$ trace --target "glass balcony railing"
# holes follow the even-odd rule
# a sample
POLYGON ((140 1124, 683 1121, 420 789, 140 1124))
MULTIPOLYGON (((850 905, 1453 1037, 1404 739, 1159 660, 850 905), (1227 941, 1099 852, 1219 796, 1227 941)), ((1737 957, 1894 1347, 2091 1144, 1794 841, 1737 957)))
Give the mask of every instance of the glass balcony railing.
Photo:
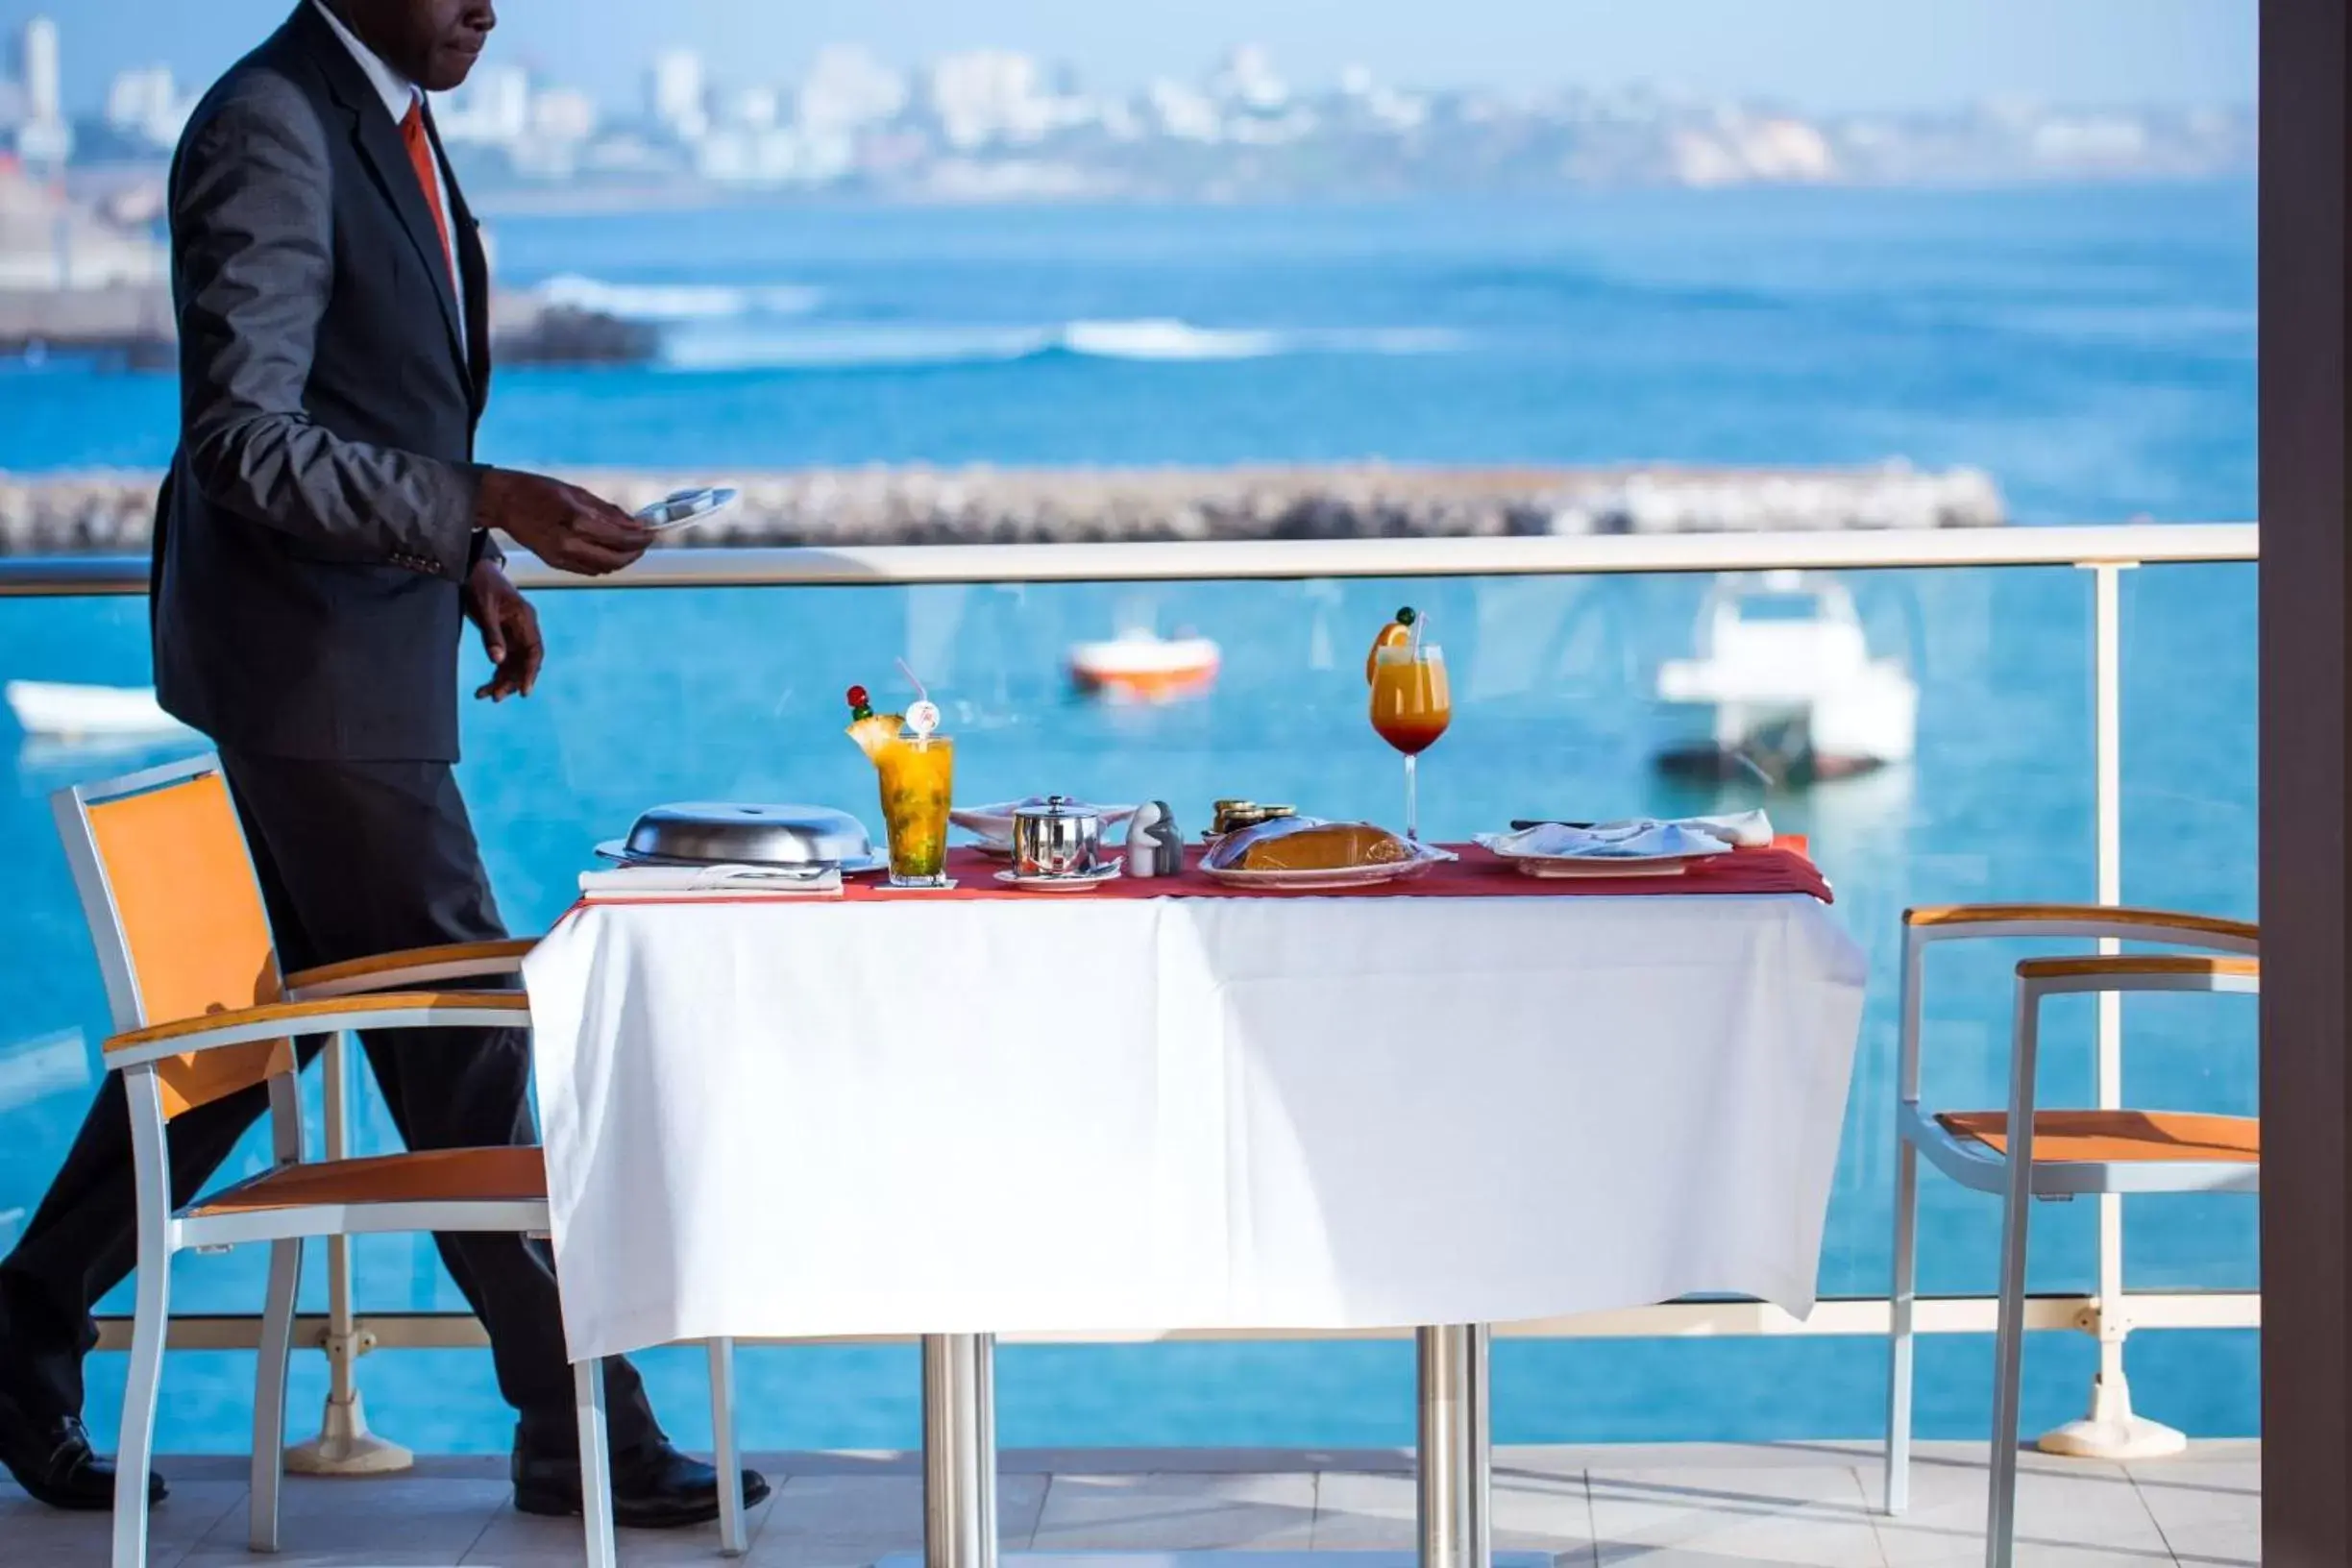
MULTIPOLYGON (((509 926, 541 930, 569 903, 591 845, 664 799, 822 800, 871 816, 871 772, 840 733, 843 688, 891 685, 899 657, 920 674, 961 740, 959 795, 976 800, 1057 790, 1104 800, 1170 799, 1188 829, 1218 796, 1298 802, 1327 815, 1399 816, 1396 757, 1366 726, 1360 661, 1371 633, 1401 603, 1420 607, 1452 665, 1457 720, 1421 766, 1424 833, 1456 840, 1519 816, 1678 813, 1765 805, 1781 831, 1807 834, 1873 974, 1819 1283, 1829 1304, 1883 1298, 1889 1274, 1893 1071, 1899 911, 1920 902, 2093 899, 2098 888, 2095 577, 2055 557, 2045 564, 1924 566, 1840 572, 1873 656, 1896 661, 1919 693, 1912 760, 1811 785, 1690 776, 1659 767, 1689 723, 1658 698, 1660 666, 1689 656, 1714 576, 1680 572, 1232 580, 585 588, 538 596, 550 649, 546 678, 528 703, 468 706, 461 777, 509 926), (1100 705, 1068 689, 1065 650, 1133 623, 1215 638, 1224 663, 1212 696, 1163 707, 1100 705)), ((2120 573, 2122 898, 2252 919, 2255 914, 2255 579, 2249 528, 2231 558, 2120 573)), ((1410 1440, 1412 1355, 1404 1342, 1010 1346, 1001 1357, 999 1403, 1005 1444, 1394 1444, 1410 1440)), ((1883 1350, 1876 1337, 1813 1335, 1606 1340, 1563 1336, 1502 1340, 1494 1360, 1497 1439, 1507 1441, 1856 1435, 1881 1423, 1883 1350)), ((13 895, 0 903, 11 1007, 0 1031, 0 1248, 12 1241, 86 1111, 107 1025, 102 991, 46 806, 51 790, 134 769, 201 743, 101 747, 28 736, 15 743, 0 828, 13 895)), ((907 1346, 747 1348, 741 1358, 744 1439, 756 1448, 907 1446, 916 1436, 915 1356, 907 1346)), ((2256 1088, 2252 1002, 2149 997, 2125 1009, 2125 1083, 2134 1103, 2251 1113, 2256 1088)), ((147 683, 146 605, 138 597, 0 598, 0 676, 124 685, 147 683)), ((1926 1005, 1929 1096, 1948 1104, 1998 1105, 2005 1081, 2012 947, 1938 954, 1926 1005)), ((2136 1292, 2255 1290, 2256 1208, 2241 1199, 2143 1198, 2128 1205, 2124 1278, 2136 1292)), ((420 1451, 502 1450, 508 1435, 485 1356, 412 1348, 364 1363, 374 1424, 420 1451)), ((2139 1335, 2131 1351, 2141 1409, 2195 1433, 2256 1428, 2254 1335, 2225 1329, 2139 1335)), ((1982 1298, 1994 1286, 1999 1205, 1925 1177, 1922 1293, 1982 1298)), ((204 1351, 176 1362, 160 1443, 167 1451, 243 1448, 251 1359, 204 1351)), ((355 1246, 357 1311, 372 1319, 463 1310, 427 1240, 370 1237, 355 1246)), ((1921 1350, 1923 1435, 1980 1431, 1990 1389, 1981 1340, 1938 1335, 1921 1350)), ((2097 1205, 2085 1200, 2037 1213, 2031 1288, 2082 1296, 2096 1283, 2097 1205)), ((2027 1431, 2079 1415, 2095 1347, 2072 1335, 2028 1360, 2027 1431)), ((259 1253, 185 1260, 174 1305, 185 1314, 249 1314, 259 1305, 259 1253)), ((2089 1095, 2095 1012, 2086 1000, 2053 1012, 2044 1080, 2054 1102, 2089 1095)), ((662 1406, 698 1442, 699 1353, 649 1358, 662 1406)), ((356 1147, 396 1147, 380 1105, 360 1095, 356 1147)), ((93 1362, 92 1424, 110 1429, 117 1368, 93 1362)), ((296 1426, 324 1388, 319 1358, 297 1359, 296 1426)), ((265 1148, 249 1139, 231 1169, 259 1169, 265 1148)))

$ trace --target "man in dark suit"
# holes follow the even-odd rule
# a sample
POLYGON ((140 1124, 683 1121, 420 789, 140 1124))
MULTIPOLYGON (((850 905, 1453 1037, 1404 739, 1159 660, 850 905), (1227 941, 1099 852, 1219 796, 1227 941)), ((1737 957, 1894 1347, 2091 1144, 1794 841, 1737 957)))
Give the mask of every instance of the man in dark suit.
MULTIPOLYGON (((466 619, 477 625, 496 671, 477 697, 527 696, 543 657, 536 616, 505 577, 492 525, 558 567, 595 576, 629 565, 651 542, 648 529, 604 502, 552 479, 479 466, 472 455, 489 376, 486 264, 477 231, 434 134, 424 95, 463 82, 497 19, 490 0, 304 0, 288 23, 217 83, 193 114, 173 165, 169 200, 183 399, 181 439, 158 509, 153 568, 153 640, 160 702, 218 744, 286 968, 504 936, 455 782, 457 647, 466 619)), ((110 1080, 0 1277, 0 1460, 32 1495, 61 1507, 110 1507, 112 1467, 92 1455, 79 1418, 93 1303, 131 1270, 135 1227, 127 1115, 119 1080, 110 1080)), ((519 1412, 513 1465, 518 1508, 560 1515, 581 1507, 573 1397, 552 1271, 542 1249, 516 1237, 441 1237, 442 1259, 489 1333, 500 1389, 519 1412)), ((525 1034, 445 1030, 363 1042, 394 1121, 411 1148, 532 1142, 525 1034)), ((632 1369, 618 1360, 608 1369, 617 1517, 656 1528, 716 1517, 717 1474, 667 1443, 632 1369)), ((181 1117, 171 1128, 175 1198, 189 1200, 263 1108, 258 1090, 181 1117)), ((747 1472, 748 1500, 768 1488, 747 1472)))

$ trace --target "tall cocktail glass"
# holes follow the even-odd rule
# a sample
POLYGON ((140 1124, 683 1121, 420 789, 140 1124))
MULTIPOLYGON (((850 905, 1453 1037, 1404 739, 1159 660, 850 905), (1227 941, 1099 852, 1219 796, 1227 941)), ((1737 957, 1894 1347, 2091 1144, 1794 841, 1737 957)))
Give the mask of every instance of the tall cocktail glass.
POLYGON ((954 745, 951 737, 936 733, 922 736, 903 736, 881 745, 874 753, 889 863, 889 884, 894 887, 934 888, 945 886, 944 860, 952 797, 954 745))

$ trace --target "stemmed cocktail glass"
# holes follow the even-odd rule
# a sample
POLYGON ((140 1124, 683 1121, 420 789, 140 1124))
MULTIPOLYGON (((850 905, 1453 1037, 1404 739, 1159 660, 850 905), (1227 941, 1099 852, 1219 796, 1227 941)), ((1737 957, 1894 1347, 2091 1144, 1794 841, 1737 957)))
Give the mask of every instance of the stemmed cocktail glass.
POLYGON ((1422 624, 1410 608, 1403 610, 1375 645, 1368 665, 1371 723, 1382 738, 1403 754, 1406 785, 1406 837, 1417 843, 1417 756, 1444 733, 1451 720, 1450 692, 1442 649, 1422 640, 1422 624))

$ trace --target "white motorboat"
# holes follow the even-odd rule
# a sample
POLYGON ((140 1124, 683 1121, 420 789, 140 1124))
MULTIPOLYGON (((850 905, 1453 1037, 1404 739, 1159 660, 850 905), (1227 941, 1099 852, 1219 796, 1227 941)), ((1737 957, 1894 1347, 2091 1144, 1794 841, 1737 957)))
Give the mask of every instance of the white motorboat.
POLYGON ((1196 636, 1164 639, 1148 630, 1133 629, 1111 641, 1077 644, 1068 650, 1067 661, 1073 684, 1083 693, 1119 701, 1163 702, 1203 694, 1213 685, 1221 663, 1221 651, 1213 640, 1196 636))
POLYGON ((1696 657, 1666 661, 1657 673, 1656 695, 1668 740, 1659 752, 1660 765, 1681 772, 1758 769, 1777 779, 1834 778, 1910 760, 1915 749, 1918 688, 1899 659, 1872 657, 1850 593, 1833 579, 1782 571, 1725 576, 1710 593, 1698 618, 1696 657))
POLYGON ((6 684, 5 697, 21 729, 30 737, 74 741, 160 740, 187 733, 186 727, 160 709, 153 688, 127 688, 18 680, 6 684))

